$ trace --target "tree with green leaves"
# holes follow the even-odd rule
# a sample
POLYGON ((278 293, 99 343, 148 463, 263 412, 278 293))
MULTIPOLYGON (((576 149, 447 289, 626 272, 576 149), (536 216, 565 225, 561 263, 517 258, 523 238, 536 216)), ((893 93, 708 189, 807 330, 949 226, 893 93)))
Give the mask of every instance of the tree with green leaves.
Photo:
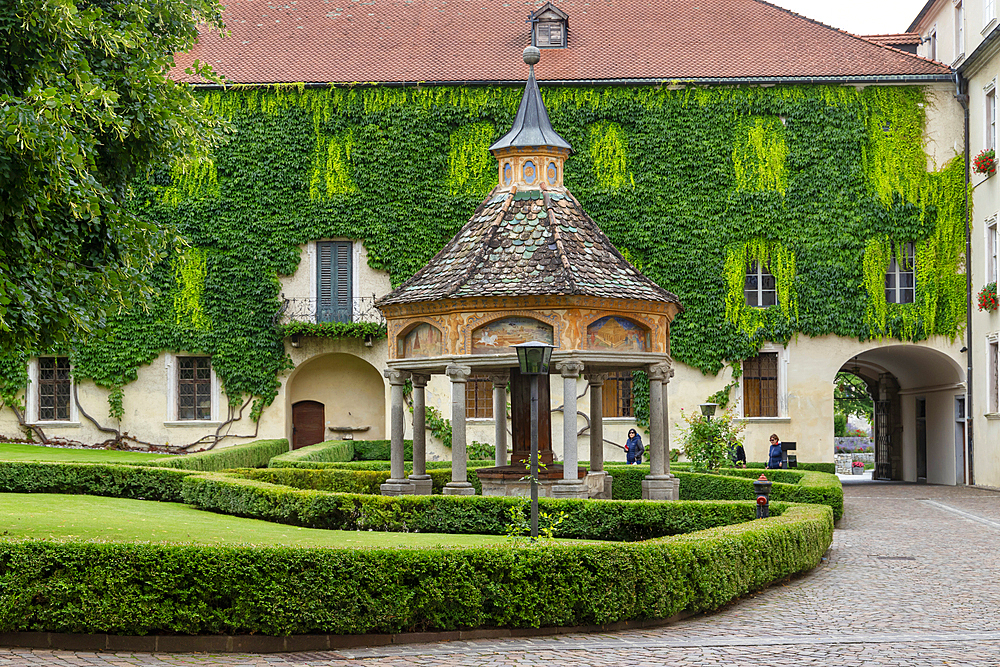
MULTIPOLYGON (((186 168, 203 158, 222 133, 221 123, 199 106, 188 85, 173 83, 166 75, 174 65, 173 53, 191 48, 198 36, 198 25, 222 32, 221 7, 216 0, 15 0, 0 11, 0 331, 0 349, 10 354, 45 349, 101 327, 109 315, 142 303, 149 294, 148 269, 167 254, 175 239, 167 228, 142 216, 130 202, 130 185, 137 176, 186 168)), ((196 63, 193 72, 212 77, 210 68, 196 63)))
POLYGON ((866 384, 859 376, 848 372, 838 372, 835 381, 835 390, 834 394, 835 406, 835 412, 846 417, 857 416, 872 424, 874 403, 866 384))

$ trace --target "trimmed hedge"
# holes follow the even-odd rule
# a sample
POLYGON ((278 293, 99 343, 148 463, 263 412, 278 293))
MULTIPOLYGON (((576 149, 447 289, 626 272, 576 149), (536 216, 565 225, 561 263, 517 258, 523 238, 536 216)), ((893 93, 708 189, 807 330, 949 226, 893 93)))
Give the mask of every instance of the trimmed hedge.
POLYGON ((62 462, 0 462, 0 492, 81 494, 174 502, 182 502, 182 480, 193 472, 145 466, 128 466, 117 464, 62 462))
MULTIPOLYGON (((317 469, 340 469, 389 471, 391 466, 390 461, 363 461, 329 462, 309 460, 303 461, 290 460, 282 456, 273 458, 268 467, 291 467, 317 469)), ((427 461, 425 467, 428 471, 434 469, 451 468, 451 461, 427 461)), ((491 460, 470 460, 466 463, 468 468, 492 467, 495 463, 491 460)), ((412 470, 412 461, 404 461, 404 468, 408 475, 412 470)))
MULTIPOLYGON (((307 468, 296 465, 292 466, 261 469, 239 469, 226 472, 244 478, 303 489, 343 493, 372 494, 381 494, 380 486, 391 476, 387 466, 377 466, 373 468, 337 468, 333 467, 315 468, 307 468)), ((452 473, 449 462, 438 462, 450 466, 432 468, 428 467, 427 471, 432 481, 432 492, 440 494, 447 483, 451 481, 452 473)), ((467 479, 474 487, 477 495, 481 495, 482 488, 474 469, 468 468, 467 479)), ((412 466, 407 464, 405 471, 408 476, 412 470, 412 466)))
POLYGON ((347 462, 353 460, 354 450, 353 441, 339 440, 335 441, 327 441, 280 454, 270 459, 267 467, 282 467, 288 464, 295 464, 313 462, 347 462))
MULTIPOLYGON (((797 470, 802 471, 821 472, 829 474, 835 474, 835 463, 829 462, 798 462, 796 467, 788 470, 794 471, 797 470)), ((690 470, 691 463, 686 461, 684 462, 671 462, 671 469, 678 468, 684 470, 690 470)), ((748 462, 746 467, 750 469, 766 469, 766 463, 762 462, 748 462)))
MULTIPOLYGON (((837 476, 818 472, 790 470, 769 470, 764 473, 773 482, 770 497, 772 501, 782 501, 829 505, 833 510, 835 520, 839 520, 843 513, 843 489, 837 476)), ((711 500, 715 499, 752 500, 756 498, 752 483, 764 471, 752 469, 725 469, 720 473, 693 473, 671 466, 671 473, 680 478, 680 500, 711 500)), ((649 465, 639 465, 607 465, 605 469, 614 479, 612 489, 614 499, 641 499, 641 482, 649 473, 649 465)))
MULTIPOLYGON (((0 632, 37 631, 146 635, 155 633, 280 635, 314 633, 353 634, 452 630, 457 628, 571 626, 668 617, 683 611, 705 611, 816 565, 832 541, 833 522, 829 507, 793 506, 777 517, 641 543, 515 546, 461 549, 317 549, 177 546, 0 540, 0 632)), ((481 499, 448 499, 474 513, 481 499)), ((591 505, 617 507, 630 504, 607 501, 591 505)), ((689 503, 661 503, 665 506, 692 507, 689 503)))
MULTIPOLYGON (((228 474, 201 474, 188 477, 183 484, 184 501, 200 508, 222 513, 302 526, 327 529, 432 532, 468 534, 506 534, 511 506, 527 512, 530 505, 526 498, 467 496, 385 496, 296 489, 228 474)), ((711 503, 604 501, 541 498, 540 505, 546 512, 567 513, 558 535, 568 538, 631 541, 642 540, 750 520, 755 514, 754 505, 749 503, 717 502, 711 503)), ((245 471, 255 475, 290 471, 280 470, 245 471)), ((783 505, 773 505, 775 513, 781 513, 783 505)))
MULTIPOLYGON (((391 457, 391 440, 353 440, 354 448, 354 460, 369 461, 369 460, 380 461, 388 461, 391 457)), ((404 440, 404 460, 412 461, 412 440, 404 440)))
POLYGON ((173 456, 162 459, 156 459, 142 465, 208 472, 239 468, 262 468, 267 466, 271 458, 289 452, 288 439, 274 439, 272 440, 261 440, 180 456, 173 456))

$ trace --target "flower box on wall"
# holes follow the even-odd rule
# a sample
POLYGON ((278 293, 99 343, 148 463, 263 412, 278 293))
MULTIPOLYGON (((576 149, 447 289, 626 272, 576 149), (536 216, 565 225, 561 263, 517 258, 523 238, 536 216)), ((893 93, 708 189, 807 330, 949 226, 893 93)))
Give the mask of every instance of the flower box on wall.
POLYGON ((996 164, 995 153, 993 149, 984 149, 973 159, 973 172, 990 176, 996 172, 996 164))
POLYGON ((980 291, 977 298, 978 308, 981 311, 993 312, 997 310, 998 306, 997 293, 997 282, 991 282, 984 286, 980 291))

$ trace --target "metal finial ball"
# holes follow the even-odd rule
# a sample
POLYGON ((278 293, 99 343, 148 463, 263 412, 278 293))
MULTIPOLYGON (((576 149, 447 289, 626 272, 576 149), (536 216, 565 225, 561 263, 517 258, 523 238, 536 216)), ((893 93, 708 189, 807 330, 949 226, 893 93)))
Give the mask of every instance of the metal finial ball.
POLYGON ((539 63, 541 52, 536 46, 527 46, 523 52, 523 59, 526 64, 533 65, 539 63))

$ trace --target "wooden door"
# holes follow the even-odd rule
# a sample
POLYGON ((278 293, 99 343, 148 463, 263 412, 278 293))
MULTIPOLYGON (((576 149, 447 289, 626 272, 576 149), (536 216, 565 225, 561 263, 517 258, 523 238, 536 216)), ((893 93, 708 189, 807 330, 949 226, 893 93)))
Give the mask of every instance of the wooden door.
POLYGON ((325 441, 325 409, 324 404, 314 401, 300 401, 292 405, 293 431, 292 449, 295 449, 325 441))
MULTIPOLYGON (((531 442, 530 435, 531 420, 530 415, 530 377, 520 375, 519 368, 510 368, 512 427, 512 442, 513 448, 511 464, 520 466, 530 459, 531 442)), ((548 375, 539 376, 539 445, 539 461, 548 465, 555 460, 551 442, 551 421, 550 384, 548 375)))

